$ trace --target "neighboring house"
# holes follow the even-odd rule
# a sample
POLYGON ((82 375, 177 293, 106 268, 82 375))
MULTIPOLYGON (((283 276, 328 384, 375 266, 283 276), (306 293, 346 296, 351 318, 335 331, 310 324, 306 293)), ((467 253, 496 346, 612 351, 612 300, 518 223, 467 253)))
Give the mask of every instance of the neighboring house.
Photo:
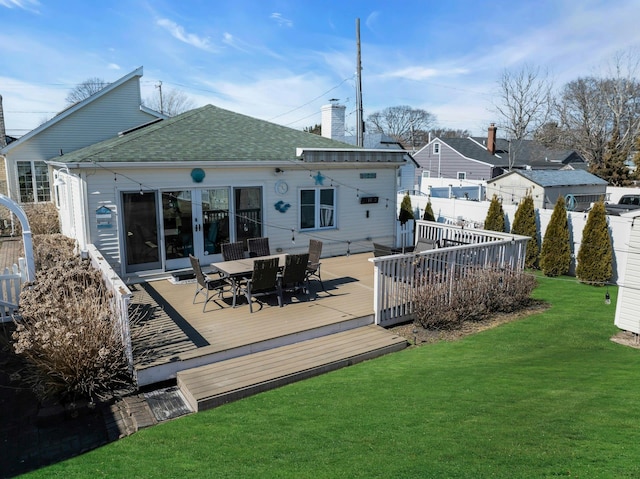
POLYGON ((144 70, 140 67, 84 100, 70 106, 43 124, 16 140, 9 143, 0 149, 0 159, 4 158, 4 166, 6 177, 6 195, 20 203, 47 202, 51 200, 49 172, 45 161, 55 156, 65 154, 115 136, 120 132, 167 116, 142 106, 139 80, 144 70))
MULTIPOLYGON (((345 113, 346 107, 335 102, 321 107, 322 115, 321 125, 322 136, 328 138, 347 143, 353 145, 357 145, 357 137, 352 135, 346 135, 345 122, 345 113)), ((382 149, 405 150, 400 142, 383 133, 377 132, 372 133, 365 133, 363 136, 363 147, 369 149, 382 149)), ((415 181, 417 164, 411 155, 407 152, 408 156, 410 160, 398 170, 397 185, 398 191, 411 190, 415 189, 417 184, 415 181)))
POLYGON ((476 183, 486 181, 512 170, 539 169, 561 169, 565 168, 586 169, 586 162, 574 150, 559 150, 549 149, 534 140, 523 140, 511 142, 497 138, 497 129, 493 123, 488 129, 487 137, 447 138, 435 138, 412 156, 419 165, 415 182, 422 185, 422 179, 437 178, 445 178, 476 183))
POLYGON ((593 202, 605 199, 607 186, 607 182, 596 176, 582 170, 515 170, 487 181, 486 192, 487 199, 491 199, 495 193, 503 204, 519 204, 526 195, 530 194, 533 199, 535 208, 552 209, 559 195, 565 197, 566 204, 568 211, 586 211, 593 202))
POLYGON ((92 242, 116 271, 126 277, 190 267, 188 255, 193 253, 205 265, 221 260, 221 244, 267 236, 272 251, 298 252, 307 251, 310 237, 323 240, 323 256, 370 251, 372 241, 392 243, 395 238, 397 169, 409 160, 404 150, 367 150, 208 105, 169 119, 124 133, 117 137, 53 159, 47 163, 55 168, 54 177, 63 233, 78 239, 81 248, 92 242))

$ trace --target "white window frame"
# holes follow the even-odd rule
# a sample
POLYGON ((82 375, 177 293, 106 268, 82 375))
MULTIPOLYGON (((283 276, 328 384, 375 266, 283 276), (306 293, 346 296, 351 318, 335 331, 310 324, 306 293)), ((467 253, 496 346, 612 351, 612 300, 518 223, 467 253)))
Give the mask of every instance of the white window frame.
POLYGON ((439 142, 435 142, 433 145, 433 154, 440 154, 441 150, 441 146, 439 142))
POLYGON ((20 160, 16 162, 17 194, 20 203, 45 203, 51 201, 51 184, 48 172, 48 167, 44 161, 34 160, 20 160), (31 185, 25 193, 31 193, 32 197, 32 201, 23 201, 23 191, 20 178, 21 174, 20 170, 20 166, 29 164, 31 172, 31 185), (39 179, 36 168, 36 163, 39 166, 44 166, 46 170, 46 190, 43 184, 44 198, 40 199, 38 196, 39 179))
POLYGON ((428 179, 431 178, 431 171, 429 170, 423 170, 422 173, 422 178, 428 179))
POLYGON ((299 188, 298 195, 299 202, 298 215, 298 230, 303 231, 337 229, 337 187, 316 186, 312 187, 299 188), (314 225, 311 227, 303 227, 302 222, 302 193, 305 191, 314 191, 314 225), (332 218, 332 224, 328 226, 320 226, 323 212, 323 208, 320 202, 321 191, 330 189, 333 193, 332 218))
POLYGON ((466 180, 467 178, 467 173, 465 172, 457 172, 457 179, 460 180, 466 180))

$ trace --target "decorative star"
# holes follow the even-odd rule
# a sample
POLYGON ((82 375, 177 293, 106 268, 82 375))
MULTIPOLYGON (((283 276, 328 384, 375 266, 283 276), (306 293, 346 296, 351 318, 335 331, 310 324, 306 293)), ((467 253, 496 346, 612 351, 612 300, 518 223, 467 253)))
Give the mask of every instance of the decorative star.
POLYGON ((314 176, 313 177, 315 181, 315 185, 319 185, 322 186, 325 179, 325 178, 318 170, 318 173, 314 176))

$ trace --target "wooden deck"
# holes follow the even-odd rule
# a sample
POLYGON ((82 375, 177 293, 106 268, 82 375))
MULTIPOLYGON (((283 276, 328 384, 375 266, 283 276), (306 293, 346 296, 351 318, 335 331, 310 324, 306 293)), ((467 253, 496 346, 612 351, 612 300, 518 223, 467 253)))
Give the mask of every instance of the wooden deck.
POLYGON ((256 353, 180 372, 177 376, 177 384, 193 410, 200 411, 277 387, 324 373, 384 354, 401 350, 406 347, 406 340, 375 325, 370 325, 256 353))
MULTIPOLYGON (((139 316, 132 326, 135 366, 140 386, 175 378, 182 371, 294 344, 337 333, 367 326, 373 324, 373 265, 368 259, 374 256, 370 253, 341 257, 322 259, 322 278, 327 292, 322 291, 317 281, 311 281, 311 295, 285 296, 285 306, 279 309, 276 297, 268 299, 268 303, 254 308, 254 314, 250 313, 246 301, 241 300, 236 308, 231 307, 231 294, 226 294, 223 300, 211 300, 203 314, 202 309, 203 296, 199 295, 196 304, 192 304, 196 287, 194 283, 174 284, 167 279, 132 285, 133 296, 132 303, 139 316)), ((355 357, 366 352, 345 351, 345 357, 355 357)), ((376 328, 390 336, 394 336, 381 328, 376 328)), ((340 362, 336 357, 328 362, 340 362)), ((323 368, 318 364, 312 368, 323 368)), ((287 362, 286 357, 278 359, 287 362)))

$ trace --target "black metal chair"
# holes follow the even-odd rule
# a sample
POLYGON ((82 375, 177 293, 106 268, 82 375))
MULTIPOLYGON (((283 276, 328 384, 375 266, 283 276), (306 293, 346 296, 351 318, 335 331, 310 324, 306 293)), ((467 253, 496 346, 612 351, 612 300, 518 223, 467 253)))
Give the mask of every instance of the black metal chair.
POLYGON ((261 296, 277 294, 279 307, 282 307, 282 290, 279 275, 279 258, 275 257, 276 258, 260 259, 255 260, 253 272, 251 277, 240 282, 238 286, 238 292, 246 296, 251 312, 253 312, 252 304, 252 299, 257 296, 261 296))
POLYGON ((223 243, 221 246, 222 254, 224 261, 228 261, 244 259, 244 244, 240 241, 241 242, 229 243, 223 243))
POLYGON ((259 237, 257 238, 250 238, 247 240, 249 256, 254 257, 269 256, 270 252, 269 241, 267 237, 259 237))
POLYGON ((283 291, 295 292, 301 289, 307 293, 309 289, 307 275, 307 269, 309 260, 309 256, 308 252, 303 254, 294 254, 286 256, 284 269, 281 275, 281 287, 283 291))
POLYGON ((205 294, 205 301, 203 307, 203 312, 205 312, 207 302, 216 296, 210 296, 210 291, 218 291, 218 297, 222 296, 225 287, 230 287, 229 283, 223 278, 210 278, 205 275, 202 270, 198 259, 192 255, 189 255, 191 265, 196 277, 196 292, 193 299, 193 304, 195 304, 196 297, 200 293, 205 294))
POLYGON ((309 254, 308 263, 306 271, 306 278, 307 286, 309 283, 309 278, 316 277, 320 283, 323 291, 326 291, 321 278, 320 269, 321 264, 320 261, 320 255, 321 257, 323 243, 318 240, 310 239, 309 244, 309 254))

